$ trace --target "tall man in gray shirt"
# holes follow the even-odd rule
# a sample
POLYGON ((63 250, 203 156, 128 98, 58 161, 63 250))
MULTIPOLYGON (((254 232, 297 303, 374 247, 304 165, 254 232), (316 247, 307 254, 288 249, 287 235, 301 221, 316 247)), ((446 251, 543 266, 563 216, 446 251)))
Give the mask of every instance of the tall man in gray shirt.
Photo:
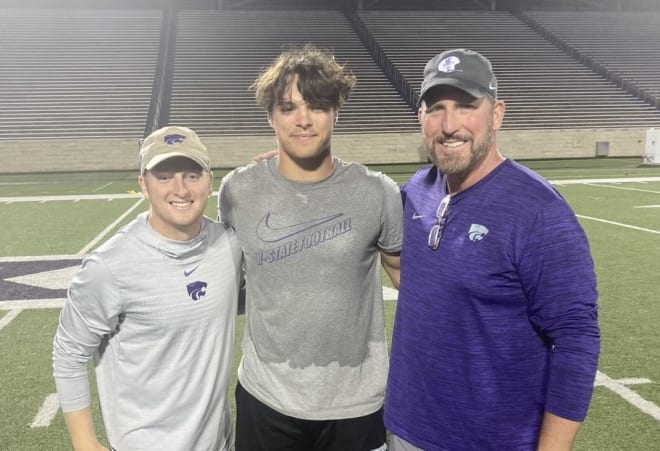
POLYGON ((150 211, 141 214, 82 262, 82 268, 71 283, 53 344, 53 362, 56 387, 75 451, 108 450, 99 443, 92 422, 87 370, 87 362, 93 354, 102 413, 110 448, 120 451, 155 450, 188 451, 228 451, 232 444, 232 425, 226 396, 233 359, 234 328, 241 267, 241 249, 233 230, 202 216, 212 189, 212 178, 207 150, 193 131, 183 127, 164 127, 147 137, 140 151, 140 174, 138 178, 143 194, 150 202, 150 211))
POLYGON ((402 231, 402 207, 397 185, 390 178, 354 163, 344 162, 331 154, 331 138, 338 111, 356 82, 329 54, 309 46, 284 52, 253 84, 258 104, 265 108, 277 139, 278 156, 237 169, 224 178, 219 193, 220 219, 236 229, 245 255, 247 289, 246 298, 246 325, 242 343, 243 357, 238 372, 236 450, 365 451, 385 448, 385 433, 382 411, 388 362, 379 261, 397 285, 402 231))

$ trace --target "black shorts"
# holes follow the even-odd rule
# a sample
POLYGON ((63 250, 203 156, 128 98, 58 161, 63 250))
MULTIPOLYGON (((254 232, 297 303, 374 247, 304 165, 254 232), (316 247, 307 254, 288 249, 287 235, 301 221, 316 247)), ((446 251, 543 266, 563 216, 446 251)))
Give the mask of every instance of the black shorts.
POLYGON ((368 451, 377 450, 386 444, 386 432, 383 422, 383 409, 362 417, 333 420, 308 420, 291 417, 270 408, 251 395, 238 383, 236 389, 236 451, 368 451))

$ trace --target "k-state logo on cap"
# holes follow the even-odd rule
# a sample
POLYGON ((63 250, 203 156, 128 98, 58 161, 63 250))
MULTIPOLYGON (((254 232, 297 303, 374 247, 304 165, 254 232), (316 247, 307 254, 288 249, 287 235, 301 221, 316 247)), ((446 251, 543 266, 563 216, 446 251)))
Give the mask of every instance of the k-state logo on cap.
POLYGON ((185 136, 178 134, 169 134, 171 135, 166 135, 164 138, 164 142, 169 145, 180 143, 182 143, 186 138, 185 136))
POLYGON ((452 72, 456 70, 456 66, 460 63, 460 59, 455 56, 450 56, 440 61, 437 67, 439 71, 443 72, 448 73, 452 72))

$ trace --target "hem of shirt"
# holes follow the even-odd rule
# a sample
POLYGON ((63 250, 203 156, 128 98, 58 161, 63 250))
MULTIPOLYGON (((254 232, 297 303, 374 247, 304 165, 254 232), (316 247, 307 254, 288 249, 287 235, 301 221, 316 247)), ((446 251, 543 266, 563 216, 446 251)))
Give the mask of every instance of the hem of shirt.
POLYGON ((383 407, 384 401, 384 396, 378 401, 362 404, 358 406, 344 407, 338 407, 331 409, 310 408, 309 411, 300 411, 292 410, 280 405, 276 405, 268 400, 268 397, 261 392, 258 387, 253 386, 239 375, 238 379, 241 385, 246 391, 260 402, 272 409, 284 415, 298 419, 304 420, 321 421, 335 420, 357 418, 373 414, 383 407))

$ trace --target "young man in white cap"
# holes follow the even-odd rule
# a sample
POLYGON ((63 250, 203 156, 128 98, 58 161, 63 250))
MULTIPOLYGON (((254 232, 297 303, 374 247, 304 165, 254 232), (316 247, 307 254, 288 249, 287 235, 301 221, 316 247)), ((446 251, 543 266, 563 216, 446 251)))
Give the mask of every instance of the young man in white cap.
POLYGON ((404 235, 401 262, 401 282, 394 327, 385 416, 386 425, 392 433, 392 451, 442 450, 461 451, 486 450, 569 450, 590 403, 599 352, 596 279, 587 239, 573 212, 558 192, 543 178, 499 153, 495 139, 504 117, 505 103, 497 98, 497 81, 488 60, 475 51, 455 49, 437 55, 426 64, 418 112, 426 149, 434 165, 420 170, 401 188, 404 201, 404 235))
POLYGON ((191 451, 226 451, 232 446, 232 425, 226 397, 233 357, 234 328, 238 297, 242 256, 239 243, 232 230, 203 216, 213 181, 207 149, 192 130, 182 127, 165 127, 154 132, 146 138, 139 151, 140 171, 138 178, 143 195, 150 203, 150 211, 141 214, 83 261, 82 268, 71 283, 53 344, 53 368, 58 395, 75 450, 104 450, 95 433, 90 410, 87 363, 93 355, 102 414, 110 449, 121 451, 154 450, 191 451))

